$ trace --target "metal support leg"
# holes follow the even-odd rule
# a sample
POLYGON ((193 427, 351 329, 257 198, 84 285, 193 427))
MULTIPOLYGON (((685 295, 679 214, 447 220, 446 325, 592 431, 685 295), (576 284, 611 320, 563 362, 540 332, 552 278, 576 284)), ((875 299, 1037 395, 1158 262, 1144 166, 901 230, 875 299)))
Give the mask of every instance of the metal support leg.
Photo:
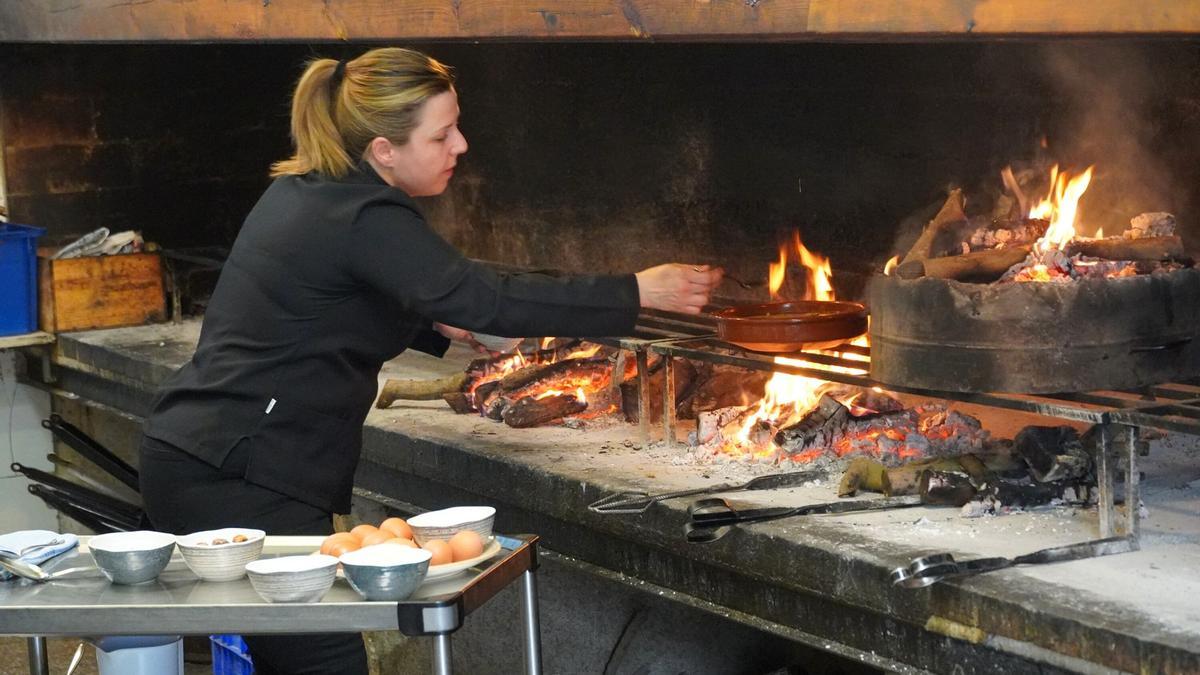
POLYGON ((1126 428, 1128 448, 1128 463, 1125 483, 1126 529, 1125 535, 1137 541, 1140 535, 1140 476, 1137 466, 1139 431, 1137 427, 1130 426, 1126 428))
POLYGON ((541 675, 542 671, 539 610, 538 607, 535 572, 530 569, 523 573, 521 586, 524 624, 524 636, 526 663, 526 675, 541 675))
POLYGON ((27 648, 29 660, 29 672, 32 675, 49 675, 48 655, 46 641, 45 637, 37 636, 27 638, 27 648))
POLYGON ((433 636, 433 647, 432 672, 436 675, 451 675, 452 671, 451 654, 451 635, 447 633, 445 634, 437 634, 433 636))
POLYGON ((664 437, 664 442, 667 449, 673 449, 677 443, 675 424, 675 398, 673 373, 674 369, 673 357, 669 355, 663 355, 663 374, 664 378, 663 395, 663 407, 662 414, 664 437))
POLYGON ((636 354, 637 375, 638 383, 638 399, 639 429, 642 440, 647 443, 650 439, 650 388, 648 354, 645 349, 637 349, 636 354))
POLYGON ((1105 538, 1115 536, 1114 519, 1114 473, 1113 469, 1114 459, 1111 455, 1112 436, 1114 432, 1113 425, 1109 424, 1102 424, 1100 432, 1100 445, 1097 458, 1097 475, 1099 491, 1098 509, 1100 537, 1105 538))

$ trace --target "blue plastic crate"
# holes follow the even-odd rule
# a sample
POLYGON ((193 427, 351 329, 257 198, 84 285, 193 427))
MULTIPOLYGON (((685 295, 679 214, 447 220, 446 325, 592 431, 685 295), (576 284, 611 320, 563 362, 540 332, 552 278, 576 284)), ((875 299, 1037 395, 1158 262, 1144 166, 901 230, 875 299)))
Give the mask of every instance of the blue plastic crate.
POLYGON ((37 272, 36 239, 45 233, 44 229, 30 226, 7 223, 0 223, 0 336, 29 333, 37 330, 37 272))
POLYGON ((214 675, 252 675, 254 671, 252 660, 248 652, 248 647, 240 635, 211 635, 210 639, 212 644, 212 663, 214 675))

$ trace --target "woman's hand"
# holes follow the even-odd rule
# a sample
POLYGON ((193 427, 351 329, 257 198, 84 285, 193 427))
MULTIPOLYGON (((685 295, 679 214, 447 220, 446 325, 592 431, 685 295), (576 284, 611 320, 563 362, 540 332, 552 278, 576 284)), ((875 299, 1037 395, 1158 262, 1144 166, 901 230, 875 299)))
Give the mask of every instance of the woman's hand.
POLYGON ((711 268, 707 265, 691 265, 672 263, 649 268, 636 274, 642 307, 697 315, 708 302, 713 289, 720 283, 723 273, 722 268, 711 268))
POLYGON ((489 349, 475 340, 473 334, 466 330, 440 323, 434 322, 432 326, 434 330, 451 340, 464 343, 470 346, 475 350, 479 352, 494 355, 489 349))

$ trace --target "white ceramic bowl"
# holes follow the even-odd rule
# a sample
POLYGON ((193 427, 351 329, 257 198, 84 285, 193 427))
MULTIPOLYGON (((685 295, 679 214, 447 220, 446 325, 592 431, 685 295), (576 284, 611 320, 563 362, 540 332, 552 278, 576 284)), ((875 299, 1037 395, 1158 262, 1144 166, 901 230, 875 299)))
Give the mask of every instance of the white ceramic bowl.
POLYGON ((167 567, 175 546, 175 535, 152 531, 133 531, 104 534, 93 537, 88 541, 88 548, 93 559, 105 577, 115 584, 137 584, 153 580, 167 567))
POLYGON ((340 559, 346 579, 355 590, 367 600, 399 601, 407 599, 425 579, 432 554, 427 550, 389 544, 379 544, 343 554, 340 559))
POLYGON ((176 542, 188 567, 200 578, 209 581, 229 581, 239 579, 246 574, 245 568, 246 564, 259 558, 265 542, 265 531, 249 528, 231 527, 221 529, 197 532, 177 537, 176 542), (248 541, 240 542, 232 542, 237 535, 244 535, 248 541), (230 543, 213 545, 212 541, 222 539, 230 543))
POLYGON ((496 511, 492 506, 460 506, 420 514, 409 519, 408 523, 413 531, 415 542, 419 545, 434 539, 448 540, 456 533, 462 530, 473 530, 486 542, 491 535, 496 511))
POLYGON ((318 554, 314 555, 299 555, 260 559, 246 564, 245 568, 252 586, 259 595, 268 602, 293 603, 309 603, 319 601, 331 587, 335 578, 338 559, 329 555, 318 554))

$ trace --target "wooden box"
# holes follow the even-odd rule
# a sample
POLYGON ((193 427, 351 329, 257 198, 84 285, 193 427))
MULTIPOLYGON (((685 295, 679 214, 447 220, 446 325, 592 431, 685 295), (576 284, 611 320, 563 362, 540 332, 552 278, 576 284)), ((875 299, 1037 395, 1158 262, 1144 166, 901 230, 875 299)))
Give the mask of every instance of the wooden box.
POLYGON ((39 256, 39 323, 42 331, 59 332, 134 325, 165 321, 167 317, 161 256, 157 253, 134 253, 128 254, 52 260, 39 256))

